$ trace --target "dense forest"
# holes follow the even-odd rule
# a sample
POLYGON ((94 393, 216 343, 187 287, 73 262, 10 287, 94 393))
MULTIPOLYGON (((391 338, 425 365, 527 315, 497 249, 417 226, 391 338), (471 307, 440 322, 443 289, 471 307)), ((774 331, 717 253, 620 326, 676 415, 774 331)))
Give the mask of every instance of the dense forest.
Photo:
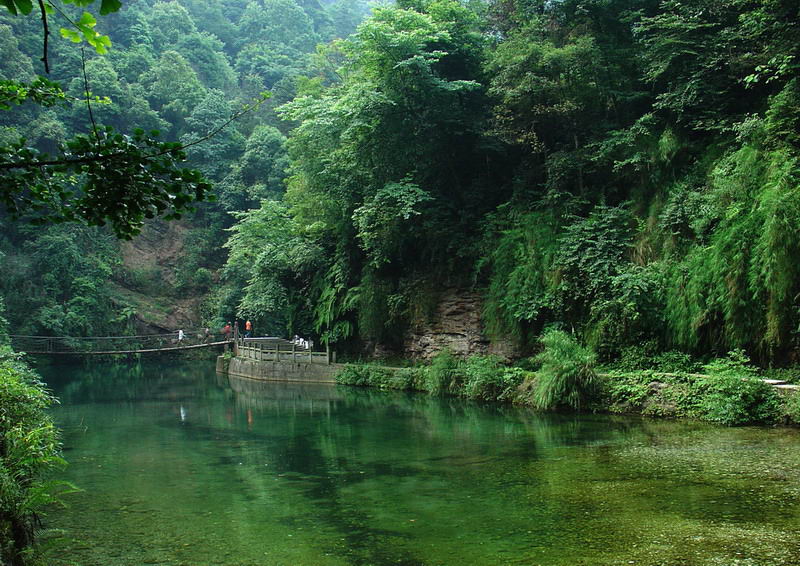
POLYGON ((403 0, 379 6, 360 0, 70 0, 41 2, 0 0, 0 273, 0 562, 27 565, 39 508, 71 486, 44 486, 41 476, 61 464, 58 435, 46 410, 55 400, 12 347, 10 335, 81 336, 122 335, 199 325, 217 329, 234 317, 253 321, 258 335, 307 336, 354 357, 384 353, 408 355, 408 334, 436 315, 438 306, 455 296, 479 298, 481 334, 492 344, 508 345, 519 363, 484 354, 461 358, 444 349, 426 366, 391 368, 354 364, 340 371, 339 382, 531 404, 540 409, 567 407, 706 419, 725 424, 800 422, 800 395, 781 397, 749 363, 751 358, 765 366, 800 365, 800 6, 796 0, 403 0), (616 363, 599 379, 596 361, 616 363))
MULTIPOLYGON (((224 245, 237 212, 258 206, 262 199, 281 199, 288 168, 286 137, 293 125, 279 118, 273 110, 315 84, 330 80, 325 55, 315 51, 316 46, 351 34, 369 10, 365 4, 351 0, 321 4, 313 0, 302 5, 289 0, 213 3, 198 0, 185 2, 131 1, 117 12, 100 17, 100 5, 87 6, 113 45, 105 55, 56 37, 49 40, 49 80, 58 83, 66 95, 55 104, 7 104, 0 116, 0 150, 5 159, 20 138, 37 151, 52 154, 97 127, 107 127, 132 136, 137 129, 159 132, 162 141, 191 144, 220 128, 236 115, 234 123, 190 149, 187 166, 197 170, 213 187, 213 197, 195 207, 197 212, 169 225, 160 219, 150 222, 139 240, 150 243, 142 253, 156 253, 166 246, 158 240, 173 239, 178 249, 159 265, 152 261, 126 261, 126 249, 111 230, 77 223, 29 222, 34 213, 16 222, 7 209, 0 212, 0 255, 3 267, 0 288, 11 328, 15 334, 74 335, 125 334, 161 326, 170 304, 186 298, 191 312, 183 319, 216 324, 235 314, 239 298, 228 290, 240 287, 240 280, 226 275, 221 285, 218 280, 227 255, 224 245), (251 104, 266 90, 270 97, 262 105, 251 104), (86 103, 87 93, 92 103, 90 117, 86 103), (219 292, 201 305, 214 288, 219 292)), ((0 80, 30 82, 43 74, 41 22, 36 17, 15 15, 0 12, 0 80)), ((76 22, 83 9, 59 5, 76 22)), ((60 25, 70 25, 52 15, 52 36, 60 25)), ((274 324, 269 330, 283 334, 284 328, 274 324)))
MULTIPOLYGON (((89 334, 132 332, 144 306, 134 295, 202 298, 201 323, 217 327, 233 316, 252 319, 260 333, 310 335, 358 352, 367 344, 401 349, 405 331, 429 315, 445 290, 478 291, 484 298, 483 321, 490 339, 515 343, 521 353, 532 351, 542 330, 556 326, 572 331, 607 360, 632 346, 708 355, 741 348, 763 363, 793 361, 800 345, 800 232, 800 12, 794 0, 723 0, 403 1, 373 8, 351 2, 140 0, 98 20, 113 42, 108 55, 85 52, 66 41, 51 41, 50 79, 60 83, 71 101, 51 106, 24 105, 0 114, 0 147, 23 137, 45 152, 90 127, 84 93, 89 83, 95 120, 122 131, 158 129, 165 140, 189 143, 202 137, 266 90, 272 97, 209 139, 188 149, 189 161, 211 184, 215 199, 180 221, 181 231, 155 232, 187 242, 169 277, 124 263, 120 245, 110 230, 73 224, 32 225, 3 218, 1 290, 10 327, 22 334, 89 334)), ((36 19, 2 15, 0 79, 30 79, 41 72, 41 30, 36 19)))

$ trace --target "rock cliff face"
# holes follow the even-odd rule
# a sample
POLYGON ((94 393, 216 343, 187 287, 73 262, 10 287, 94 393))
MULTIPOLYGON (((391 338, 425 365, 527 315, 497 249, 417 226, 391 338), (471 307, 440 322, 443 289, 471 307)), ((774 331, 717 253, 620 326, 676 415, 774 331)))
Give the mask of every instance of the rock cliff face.
POLYGON ((185 240, 189 228, 179 222, 168 222, 157 220, 146 224, 139 236, 121 245, 122 267, 129 275, 134 274, 146 281, 132 285, 122 277, 112 282, 115 287, 115 293, 135 309, 136 327, 142 333, 171 331, 179 328, 199 327, 200 323, 199 305, 203 297, 181 295, 177 290, 176 268, 185 252, 185 240))
MULTIPOLYGON (((183 223, 155 221, 147 224, 139 237, 121 245, 123 273, 112 281, 117 296, 127 305, 132 306, 135 312, 136 327, 142 333, 170 331, 180 328, 193 328, 201 325, 200 305, 204 297, 188 292, 184 294, 178 291, 181 283, 176 276, 181 259, 187 251, 186 240, 188 229, 183 223)), ((396 355, 426 361, 445 349, 459 356, 494 354, 509 359, 517 355, 513 345, 503 342, 492 342, 485 336, 482 318, 483 302, 480 293, 465 288, 450 288, 442 291, 435 307, 425 318, 417 321, 406 334, 397 349, 389 350, 378 344, 369 345, 364 349, 377 357, 396 355)))
POLYGON ((121 248, 124 266, 129 269, 158 271, 159 275, 163 281, 171 285, 176 284, 175 268, 185 251, 185 237, 188 229, 178 222, 168 222, 160 220, 154 220, 146 224, 140 234, 132 240, 123 242, 121 248))
POLYGON ((516 352, 511 344, 492 342, 485 336, 481 314, 483 306, 482 297, 474 291, 452 288, 444 292, 432 316, 427 320, 416 325, 407 335, 404 342, 404 354, 416 359, 428 360, 442 350, 449 349, 454 355, 465 356, 476 354, 494 354, 506 358, 514 357, 516 352))

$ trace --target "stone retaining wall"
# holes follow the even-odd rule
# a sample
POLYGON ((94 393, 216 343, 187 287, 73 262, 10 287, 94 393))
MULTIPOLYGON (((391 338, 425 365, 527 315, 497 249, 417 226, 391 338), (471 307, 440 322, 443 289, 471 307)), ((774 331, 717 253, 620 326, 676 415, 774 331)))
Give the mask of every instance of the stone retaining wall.
POLYGON ((340 364, 327 364, 285 361, 261 361, 239 357, 233 357, 227 360, 220 355, 217 359, 216 369, 218 373, 267 381, 315 382, 320 383, 335 383, 334 377, 344 366, 340 364))

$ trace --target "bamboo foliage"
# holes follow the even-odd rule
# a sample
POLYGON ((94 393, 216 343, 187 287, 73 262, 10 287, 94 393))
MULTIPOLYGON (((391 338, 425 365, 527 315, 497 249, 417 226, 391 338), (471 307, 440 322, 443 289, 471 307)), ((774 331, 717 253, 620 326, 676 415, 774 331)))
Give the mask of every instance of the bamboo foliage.
POLYGON ((798 230, 800 226, 800 206, 798 202, 798 160, 783 150, 766 151, 747 145, 729 155, 713 171, 710 178, 710 189, 717 203, 718 224, 707 246, 695 246, 684 260, 675 264, 668 292, 667 315, 674 343, 682 347, 710 346, 716 348, 756 348, 765 356, 789 345, 791 329, 797 325, 796 298, 798 291, 798 230))

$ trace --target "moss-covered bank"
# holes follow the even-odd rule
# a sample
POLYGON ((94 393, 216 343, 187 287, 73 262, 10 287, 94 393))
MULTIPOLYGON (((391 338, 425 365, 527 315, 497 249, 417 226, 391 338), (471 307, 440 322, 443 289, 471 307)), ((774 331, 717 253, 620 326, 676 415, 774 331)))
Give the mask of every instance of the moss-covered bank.
POLYGON ((651 368, 639 367, 644 360, 631 355, 624 357, 613 366, 597 367, 590 352, 573 343, 566 333, 557 333, 538 356, 508 366, 495 356, 476 356, 458 358, 447 352, 440 353, 429 365, 400 368, 390 368, 376 364, 348 364, 335 376, 338 383, 352 385, 427 392, 434 395, 447 394, 473 399, 520 404, 543 410, 566 409, 641 415, 666 418, 692 418, 728 425, 763 424, 800 424, 800 394, 790 390, 781 391, 764 380, 765 372, 750 365, 741 352, 732 352, 727 356, 702 365, 676 352, 651 361, 651 368))

